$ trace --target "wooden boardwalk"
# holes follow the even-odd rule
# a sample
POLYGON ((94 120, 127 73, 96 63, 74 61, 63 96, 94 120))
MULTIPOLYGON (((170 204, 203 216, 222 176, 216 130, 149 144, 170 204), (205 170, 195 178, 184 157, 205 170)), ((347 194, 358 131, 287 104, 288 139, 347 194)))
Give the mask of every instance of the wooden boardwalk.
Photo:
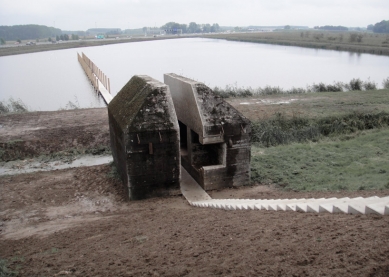
POLYGON ((102 96, 104 100, 107 105, 110 103, 113 98, 110 92, 110 81, 108 77, 87 57, 83 52, 81 56, 78 52, 77 54, 79 63, 80 63, 96 92, 97 92, 102 96))

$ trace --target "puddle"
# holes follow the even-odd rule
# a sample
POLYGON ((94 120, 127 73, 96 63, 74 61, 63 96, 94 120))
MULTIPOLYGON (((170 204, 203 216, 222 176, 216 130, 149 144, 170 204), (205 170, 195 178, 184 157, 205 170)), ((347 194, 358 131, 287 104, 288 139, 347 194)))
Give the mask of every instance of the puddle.
POLYGON ((40 171, 48 171, 79 167, 88 166, 93 166, 97 165, 106 164, 112 162, 113 160, 112 156, 97 156, 87 155, 78 157, 72 161, 66 162, 60 160, 56 160, 48 162, 40 162, 33 159, 26 160, 14 161, 6 163, 2 163, 0 166, 0 175, 14 175, 18 174, 35 172, 40 171))
POLYGON ((281 100, 275 100, 257 99, 251 99, 252 101, 256 101, 254 102, 242 102, 238 104, 243 105, 252 105, 256 104, 273 105, 289 104, 292 102, 300 100, 298 99, 288 99, 284 100, 284 99, 280 101, 281 100))

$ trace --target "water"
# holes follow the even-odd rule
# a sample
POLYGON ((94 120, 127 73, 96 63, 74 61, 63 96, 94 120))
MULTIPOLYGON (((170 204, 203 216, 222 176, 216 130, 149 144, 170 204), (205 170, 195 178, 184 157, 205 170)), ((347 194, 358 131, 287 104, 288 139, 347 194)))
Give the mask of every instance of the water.
POLYGON ((140 42, 62 50, 21 55, 0 57, 0 102, 9 98, 20 99, 32 110, 56 110, 69 107, 69 101, 80 107, 105 107, 103 100, 95 94, 77 59, 77 52, 83 52, 110 78, 112 95, 115 95, 133 75, 145 74, 163 82, 163 73, 176 73, 202 82, 211 87, 231 85, 250 87, 278 86, 287 89, 293 87, 305 87, 314 83, 322 82, 329 84, 335 81, 347 82, 354 78, 375 81, 380 87, 383 79, 389 77, 389 57, 327 50, 228 41, 196 38, 140 42))
POLYGON ((55 160, 47 162, 36 160, 21 160, 13 161, 5 163, 0 163, 0 176, 5 175, 12 175, 43 171, 49 171, 80 167, 100 165, 109 163, 113 161, 112 156, 94 156, 86 155, 84 156, 75 157, 71 162, 66 162, 59 160, 55 160))

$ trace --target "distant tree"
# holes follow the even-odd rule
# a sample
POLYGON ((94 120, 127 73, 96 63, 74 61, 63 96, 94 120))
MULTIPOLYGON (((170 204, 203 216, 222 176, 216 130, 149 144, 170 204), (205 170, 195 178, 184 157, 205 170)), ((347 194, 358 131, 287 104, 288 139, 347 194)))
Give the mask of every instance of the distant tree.
POLYGON ((78 40, 79 38, 79 36, 74 34, 71 34, 71 40, 78 40))
POLYGON ((180 24, 180 28, 182 31, 182 33, 187 33, 187 25, 185 24, 180 24))
POLYGON ((190 22, 189 25, 185 24, 182 24, 174 22, 169 22, 160 27, 160 29, 164 30, 168 33, 170 33, 174 34, 182 32, 183 33, 190 33, 211 32, 219 32, 221 28, 220 28, 219 24, 215 23, 211 26, 210 24, 198 24, 195 22, 190 22))
POLYGON ((211 32, 211 25, 209 24, 205 24, 203 27, 203 32, 207 33, 211 32))
POLYGON ((373 32, 378 33, 389 33, 389 20, 386 21, 384 20, 380 22, 375 24, 373 28, 373 32))
POLYGON ((343 26, 337 26, 328 25, 319 27, 317 28, 321 30, 338 31, 348 31, 348 28, 343 26))
POLYGON ((161 25, 161 29, 166 31, 168 33, 176 34, 181 33, 179 32, 186 33, 187 31, 187 25, 185 24, 181 24, 174 22, 169 22, 162 26, 161 25))
POLYGON ((0 43, 1 45, 5 45, 6 43, 6 41, 2 38, 0 38, 0 43))
POLYGON ((289 25, 287 25, 283 28, 286 30, 290 30, 291 28, 291 26, 289 25))
POLYGON ((52 40, 50 36, 48 39, 49 42, 52 42, 52 40))
POLYGON ((56 28, 39 25, 34 25, 24 25, 4 26, 0 26, 0 37, 2 37, 6 40, 15 40, 19 39, 24 40, 42 39, 46 38, 50 36, 56 35, 61 33, 61 30, 56 28))
POLYGON ((369 31, 373 31, 374 25, 373 24, 369 24, 367 27, 368 32, 369 31))
POLYGON ((57 34, 56 36, 56 41, 59 41, 60 39, 60 38, 57 34))
POLYGON ((220 31, 220 27, 219 24, 215 23, 211 26, 211 32, 219 32, 220 31))
POLYGON ((188 33, 196 33, 198 29, 198 25, 194 22, 190 22, 188 27, 187 29, 188 33))
POLYGON ((362 42, 363 35, 361 34, 355 33, 351 33, 350 36, 350 42, 362 42))
POLYGON ((161 29, 166 31, 167 33, 176 34, 181 32, 185 33, 187 28, 186 25, 187 24, 182 24, 175 22, 169 22, 167 23, 161 27, 161 29))
POLYGON ((142 27, 143 33, 147 33, 147 27, 143 27, 143 29, 142 27))
POLYGON ((19 39, 15 40, 19 43, 21 43, 21 40, 19 39))

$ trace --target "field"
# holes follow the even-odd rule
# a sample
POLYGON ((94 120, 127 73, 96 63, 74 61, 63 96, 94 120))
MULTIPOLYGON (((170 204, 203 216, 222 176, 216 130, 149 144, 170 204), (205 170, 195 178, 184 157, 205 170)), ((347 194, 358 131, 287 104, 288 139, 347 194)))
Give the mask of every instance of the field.
MULTIPOLYGON (((389 217, 373 215, 309 214, 295 212, 229 211, 190 207, 182 195, 131 202, 124 201, 122 187, 111 165, 95 166, 27 174, 0 176, 0 270, 1 276, 239 276, 389 276, 389 217)), ((389 131, 383 120, 380 127, 353 130, 317 136, 316 141, 296 142, 269 147, 258 141, 252 144, 252 186, 210 192, 213 198, 255 198, 260 199, 376 196, 388 196, 388 189, 389 131)), ((107 110, 102 108, 47 112, 20 113, 0 115, 0 145, 1 165, 7 161, 21 167, 24 160, 70 158, 74 155, 109 153, 109 143, 107 110)), ((375 115, 388 112, 389 90, 266 96, 227 100, 254 122, 288 122, 296 117, 312 123, 335 116, 341 118, 354 113, 375 115)))
POLYGON ((242 112, 247 117, 252 121, 259 121, 268 120, 276 117, 280 113, 284 115, 288 118, 298 117, 319 120, 317 119, 333 116, 343 116, 355 112, 366 113, 389 112, 389 89, 381 89, 383 90, 363 91, 333 92, 327 92, 285 95, 284 94, 270 95, 262 95, 257 97, 233 98, 228 98, 227 101, 242 112))
POLYGON ((228 100, 231 104, 252 120, 254 129, 252 155, 252 180, 259 183, 267 183, 276 184, 284 189, 309 191, 385 189, 389 188, 389 90, 329 92, 290 95, 278 95, 244 98, 232 98, 228 100))
POLYGON ((210 35, 206 36, 213 38, 240 41, 283 45, 327 49, 364 53, 368 53, 382 55, 389 55, 389 34, 362 33, 358 32, 348 32, 313 30, 292 30, 292 31, 241 33, 220 34, 210 35))

